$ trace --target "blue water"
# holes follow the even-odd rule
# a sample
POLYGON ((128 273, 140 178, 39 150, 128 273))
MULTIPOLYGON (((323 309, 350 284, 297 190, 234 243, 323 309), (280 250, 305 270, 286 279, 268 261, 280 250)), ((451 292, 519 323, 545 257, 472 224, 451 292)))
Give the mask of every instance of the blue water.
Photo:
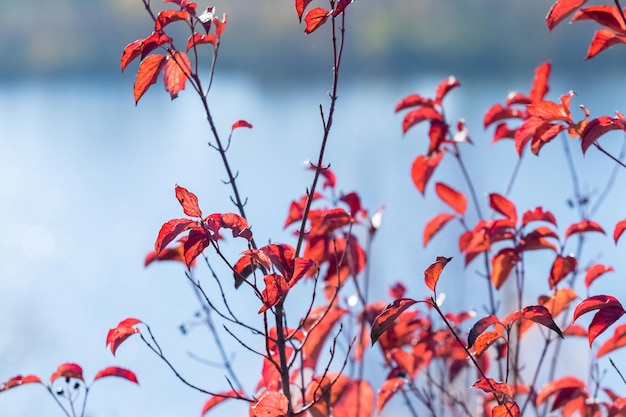
MULTIPOLYGON (((80 362, 88 382, 100 368, 115 364, 133 369, 139 376, 141 388, 121 380, 99 381, 91 394, 88 416, 170 415, 198 415, 207 397, 184 388, 164 365, 136 340, 126 341, 115 358, 105 348, 106 331, 125 317, 138 317, 151 325, 167 354, 194 383, 218 391, 228 388, 221 369, 206 367, 189 358, 188 352, 210 359, 214 349, 204 329, 182 337, 177 326, 192 318, 198 307, 180 266, 164 264, 143 269, 143 257, 151 249, 159 227, 166 220, 183 215, 173 193, 175 183, 197 193, 204 213, 233 211, 219 158, 207 145, 211 138, 197 100, 189 90, 172 103, 158 84, 134 107, 131 76, 117 83, 86 79, 59 83, 26 81, 12 85, 0 85, 0 254, 0 381, 18 374, 37 374, 46 380, 60 362, 80 362)), ((399 116, 392 112, 398 99, 415 92, 432 96, 436 83, 449 74, 438 74, 401 82, 363 80, 343 86, 326 159, 337 175, 339 190, 360 192, 363 203, 372 213, 384 204, 386 209, 372 257, 372 295, 385 301, 388 284, 402 279, 415 299, 427 296, 421 273, 438 255, 457 256, 456 226, 449 226, 425 250, 420 242, 423 223, 445 208, 429 189, 427 201, 414 188, 408 175, 413 158, 427 149, 426 128, 419 128, 402 137, 399 116)), ((232 76, 218 78, 210 101, 218 128, 224 137, 235 120, 247 119, 255 128, 235 131, 230 152, 257 242, 294 241, 282 227, 290 200, 299 198, 310 184, 312 172, 305 170, 305 161, 316 159, 322 131, 318 105, 328 106, 327 84, 280 89, 232 76)), ((463 86, 451 93, 444 104, 450 121, 465 117, 474 143, 464 153, 479 195, 504 191, 516 160, 511 143, 490 144, 491 133, 482 129, 482 114, 492 103, 503 102, 511 88, 527 91, 532 74, 507 85, 490 79, 461 80, 463 86)), ((561 231, 578 217, 566 204, 572 189, 560 139, 546 146, 540 158, 527 156, 511 196, 520 211, 540 205, 556 213, 561 231)), ((573 88, 579 93, 572 103, 586 105, 595 116, 625 109, 626 79, 609 78, 593 86, 571 80, 553 86, 549 98, 553 99, 573 88)), ((474 275, 475 265, 464 271, 459 256, 447 269, 439 289, 447 293, 446 307, 483 310, 483 282, 474 275)), ((29 385, 0 394, 0 415, 62 415, 43 388, 29 385)), ((615 284, 626 266, 618 248, 597 238, 583 262, 610 262, 618 272, 592 289, 595 294, 607 291, 626 299, 625 287, 615 284)), ((571 142, 583 190, 595 197, 606 179, 612 163, 592 150, 583 160, 576 142, 571 142)), ((626 185, 622 174, 615 183, 616 194, 607 200, 596 219, 611 234, 615 222, 626 217, 626 202, 620 192, 626 185)), ((528 276, 539 283, 527 294, 530 300, 545 289, 549 256, 537 255, 546 264, 536 270, 529 264, 528 276)), ((439 169, 433 181, 444 181, 460 188, 459 171, 450 158, 439 169)), ((237 292, 234 306, 257 321, 258 299, 237 292)), ((234 363, 250 370, 249 385, 254 387, 261 365, 239 351, 234 363)), ((616 133, 605 139, 606 147, 616 152, 623 137, 616 133)), ((243 248, 234 243, 225 246, 234 255, 243 248)))

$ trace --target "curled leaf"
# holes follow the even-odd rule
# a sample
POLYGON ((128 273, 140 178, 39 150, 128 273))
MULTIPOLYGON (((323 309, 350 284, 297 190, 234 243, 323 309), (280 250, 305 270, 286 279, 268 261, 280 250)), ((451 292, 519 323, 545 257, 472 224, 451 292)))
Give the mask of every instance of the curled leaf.
POLYGON ((444 268, 452 259, 452 257, 448 258, 442 256, 438 256, 435 262, 428 267, 424 272, 424 279, 427 286, 431 291, 435 292, 437 283, 440 276, 444 268))
POLYGON ((113 376, 123 378, 138 385, 138 381, 136 375, 131 371, 120 367, 112 366, 103 369, 98 372, 94 378, 94 381, 105 377, 109 377, 113 376))
POLYGON ((384 310, 376 317, 372 326, 370 336, 372 345, 374 345, 378 339, 382 336, 382 334, 392 326, 396 318, 405 310, 417 302, 416 300, 408 298, 396 300, 392 303, 386 306, 384 310))
POLYGON ((16 375, 18 376, 13 377, 6 381, 0 384, 0 392, 6 391, 6 390, 27 384, 32 383, 42 383, 41 379, 35 375, 28 375, 24 376, 20 375, 16 375))
POLYGON ((106 345, 110 347, 112 354, 115 355, 117 349, 127 338, 136 333, 139 333, 139 329, 134 326, 142 322, 138 319, 132 318, 128 318, 121 321, 116 328, 110 329, 107 335, 106 341, 106 345))
POLYGON ((55 372, 51 375, 50 380, 52 382, 61 377, 78 379, 84 381, 82 368, 78 364, 72 363, 65 363, 60 365, 55 372))

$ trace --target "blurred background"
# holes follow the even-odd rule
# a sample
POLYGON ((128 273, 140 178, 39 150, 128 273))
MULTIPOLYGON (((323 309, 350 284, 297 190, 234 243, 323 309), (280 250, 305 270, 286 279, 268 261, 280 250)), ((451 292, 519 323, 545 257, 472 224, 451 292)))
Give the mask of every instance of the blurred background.
MULTIPOLYGON (((132 92, 136 62, 122 75, 118 60, 125 45, 152 32, 152 24, 140 0, 27 0, 2 3, 0 9, 0 260, 0 382, 18 374, 36 374, 46 379, 61 362, 81 363, 88 381, 103 367, 116 364, 136 371, 141 387, 116 379, 100 380, 89 396, 88 417, 198 415, 207 397, 183 386, 138 340, 128 340, 114 358, 104 345, 107 331, 125 317, 137 317, 150 324, 167 355, 192 382, 215 392, 227 389, 222 370, 196 359, 217 360, 214 343, 205 328, 196 325, 198 305, 181 266, 167 263, 142 267, 162 222, 183 215, 173 191, 176 183, 196 193, 204 213, 233 211, 219 158, 207 145, 211 140, 199 103, 189 90, 172 103, 159 80, 135 107, 132 92)), ((468 146, 466 158, 480 195, 505 191, 516 159, 511 142, 490 145, 492 132, 482 129, 483 112, 514 90, 528 93, 536 66, 547 60, 552 61, 551 101, 574 89, 573 112, 582 103, 596 116, 626 110, 625 47, 618 46, 585 63, 586 50, 596 26, 588 22, 560 26, 550 34, 544 20, 552 1, 358 0, 348 8, 346 43, 337 114, 327 155, 343 192, 358 191, 371 214, 383 205, 387 208, 371 254, 373 298, 388 301, 387 288, 396 281, 404 281, 414 299, 426 296, 422 272, 438 255, 457 256, 456 226, 449 225, 426 249, 421 246, 422 225, 445 207, 429 190, 427 200, 417 193, 408 174, 413 159, 426 150, 426 126, 414 129, 403 138, 400 127, 402 116, 392 113, 396 102, 412 92, 432 97, 438 81, 452 74, 463 84, 445 99, 446 114, 451 122, 465 117, 475 146, 468 146)), ((307 37, 290 1, 216 0, 210 4, 229 14, 210 101, 218 129, 226 136, 234 120, 245 119, 255 128, 235 131, 231 153, 257 242, 293 242, 291 231, 282 228, 290 201, 303 195, 312 178, 304 162, 316 158, 322 133, 318 105, 327 105, 332 71, 328 26, 307 37)), ((527 155, 511 195, 520 212, 539 205, 556 213, 561 232, 579 217, 568 204, 574 194, 560 138, 542 150, 542 158, 527 155)), ((449 265, 439 287, 448 294, 445 307, 451 311, 474 309, 484 313, 483 283, 471 265, 466 271, 460 261, 449 265)), ((42 387, 26 386, 0 394, 0 415, 33 417, 63 415, 42 387)), ((626 300, 623 285, 617 285, 625 267, 621 250, 598 236, 591 236, 582 264, 601 262, 613 265, 617 273, 594 285, 593 294, 610 293, 626 300)), ((575 143, 572 148, 581 187, 592 199, 598 197, 613 167, 609 160, 592 150, 583 160, 575 143)), ((615 223, 626 216, 623 174, 616 178, 613 195, 602 204, 595 219, 610 233, 615 223)), ((234 341, 224 341, 248 388, 255 387, 261 362, 241 351, 234 341)), ((550 254, 536 254, 538 263, 526 272, 537 284, 527 295, 530 303, 545 290, 550 254)), ((239 291, 235 307, 255 321, 259 301, 239 291)), ((449 161, 438 169, 435 180, 458 185, 459 170, 449 161)), ((602 141, 608 150, 619 153, 621 138, 616 132, 602 141)), ((369 373, 380 381, 380 362, 375 353, 369 373)), ((580 377, 586 378, 587 362, 578 355, 570 367, 580 365, 580 377)), ((235 240, 223 244, 234 256, 244 248, 235 240)), ((386 415, 401 415, 402 403, 391 404, 386 415)), ((207 268, 198 271, 199 277, 211 289, 207 268)), ((588 352, 583 339, 580 352, 588 352)))

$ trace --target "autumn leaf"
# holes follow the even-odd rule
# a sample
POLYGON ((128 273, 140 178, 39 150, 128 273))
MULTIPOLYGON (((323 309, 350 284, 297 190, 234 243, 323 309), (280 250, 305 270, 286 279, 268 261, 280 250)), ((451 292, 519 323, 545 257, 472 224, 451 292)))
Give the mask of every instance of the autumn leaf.
POLYGON ((429 242, 440 229, 451 220, 457 217, 453 214, 449 213, 440 213, 432 219, 425 225, 423 233, 423 245, 426 246, 429 242))
POLYGON ((591 322, 588 332, 589 345, 602 333, 622 316, 626 312, 619 301, 615 297, 607 295, 596 295, 588 298, 584 300, 575 308, 573 321, 577 320, 580 316, 592 311, 598 310, 591 322))
POLYGON ((606 340, 600 347, 597 352, 596 357, 599 358, 622 347, 626 346, 626 324, 616 326, 613 334, 610 339, 606 340))
POLYGON ((115 355, 116 351, 121 344, 129 337, 134 334, 140 332, 138 328, 134 327, 142 321, 134 318, 128 318, 121 321, 116 328, 110 329, 107 335, 106 341, 106 345, 110 347, 112 354, 115 355))
POLYGON ((35 375, 28 375, 24 376, 20 375, 16 375, 18 376, 13 377, 6 381, 0 384, 0 392, 6 391, 6 390, 27 384, 32 383, 42 383, 41 379, 35 375))
POLYGON ((595 264, 587 267, 584 283, 587 288, 591 285, 592 282, 602 275, 608 272, 613 272, 614 270, 613 266, 608 266, 601 264, 595 264))
POLYGON ((489 331, 491 332, 486 332, 479 335, 476 339, 473 346, 475 351, 476 356, 480 356, 492 345, 499 339, 504 339, 505 337, 502 331, 489 331))
POLYGON ((187 267, 190 270, 195 260, 206 248, 210 244, 211 238, 207 233, 203 227, 196 227, 190 230, 187 240, 183 244, 184 259, 187 267))
POLYGON ((468 349, 472 347, 479 335, 480 335, 486 331, 486 329, 493 325, 499 325, 501 331, 504 329, 504 325, 500 321, 495 315, 489 315, 478 320, 472 327, 468 335, 468 349))
POLYGON ((162 225, 155 242, 155 250, 157 257, 163 249, 179 235, 183 232, 198 226, 198 222, 185 218, 180 218, 178 219, 172 219, 162 225))
POLYGON ((417 124, 426 121, 430 121, 443 122, 443 116, 435 109, 431 107, 422 107, 415 110, 408 112, 404 117, 402 124, 402 130, 404 134, 411 128, 417 124))
POLYGON ((551 69, 551 65, 549 62, 545 62, 536 68, 533 82, 530 93, 530 99, 533 101, 538 101, 543 100, 549 89, 548 81, 551 69))
POLYGON ((263 291, 262 294, 263 305, 258 312, 259 314, 276 305, 280 300, 288 291, 290 287, 285 278, 281 275, 273 273, 271 274, 265 275, 264 280, 266 287, 263 291))
POLYGON ((513 391, 512 387, 508 384, 504 382, 498 382, 491 378, 486 378, 482 377, 470 387, 480 389, 487 393, 494 393, 506 396, 512 399, 513 395, 513 391))
POLYGON ((406 382, 405 378, 394 377, 388 379, 383 383, 378 392, 377 403, 377 410, 379 414, 385 405, 403 386, 406 382))
POLYGON ((371 341, 372 347, 380 337, 393 325, 396 318, 405 310, 417 302, 416 300, 408 298, 404 298, 396 300, 392 303, 386 306, 384 310, 376 317, 372 326, 370 335, 371 341))
POLYGON ((333 417, 370 417, 374 415, 374 401, 375 393, 368 381, 364 380, 352 380, 344 390, 332 409, 332 413, 333 417))
POLYGON ((413 94, 404 98, 397 103, 395 107, 395 111, 396 113, 405 109, 413 107, 424 106, 430 107, 434 106, 434 102, 432 99, 424 97, 418 94, 413 94))
POLYGON ((625 219, 616 223, 614 230, 613 237, 616 245, 619 239, 623 233, 626 229, 626 219, 625 219))
POLYGON ((53 382, 58 378, 62 377, 67 378, 71 378, 78 379, 84 381, 82 368, 78 364, 72 363, 62 363, 57 369, 50 377, 50 381, 53 382))
POLYGON ((619 115, 615 119, 607 116, 601 116, 591 120, 588 122, 580 135, 583 154, 585 154, 589 148, 603 135, 608 132, 614 130, 626 130, 626 119, 620 118, 619 115))
POLYGON ((464 194, 459 192, 451 187, 443 183, 439 182, 435 184, 435 190, 440 199, 443 201, 455 211, 461 215, 465 214, 467 206, 467 199, 464 194))
POLYGON ((251 416, 256 417, 283 417, 287 415, 289 402, 287 398, 282 392, 274 391, 266 391, 261 395, 256 403, 251 406, 251 416))
POLYGON ((333 16, 337 16, 342 13, 349 4, 350 4, 355 0, 339 0, 336 5, 334 10, 333 11, 333 16))
POLYGON ((425 189, 428 182, 434 171, 440 162, 443 156, 443 152, 437 152, 430 156, 423 155, 418 156, 413 162, 411 170, 411 177, 415 186, 421 194, 425 194, 425 189))
POLYGON ((493 408, 491 413, 491 417, 521 417, 521 411, 517 403, 511 401, 507 401, 502 404, 497 405, 493 408))
POLYGON ((172 39, 168 36, 159 32, 154 32, 146 38, 137 40, 129 44, 124 48, 121 59, 120 64, 123 73, 127 66, 135 59, 141 56, 142 59, 161 45, 172 42, 172 39))
POLYGON ((535 404, 538 406, 542 405, 547 399, 562 392, 569 393, 571 398, 584 392, 586 385, 584 382, 579 379, 572 376, 565 376, 565 377, 555 380, 550 381, 543 386, 539 391, 535 400, 535 404))
POLYGON ((330 13, 327 9, 316 7, 308 12, 305 17, 305 33, 308 34, 312 33, 324 24, 330 15, 330 13))
POLYGON ((330 335, 333 328, 349 310, 323 305, 313 309, 304 322, 303 328, 308 334, 306 341, 302 349, 304 360, 303 366, 315 369, 320 355, 325 345, 324 343, 330 335))
POLYGON ((186 188, 176 185, 175 190, 175 194, 177 199, 181 205, 185 214, 192 217, 202 218, 202 213, 199 207, 198 202, 197 196, 193 193, 188 191, 186 188))
POLYGON ((499 194, 495 193, 491 193, 489 196, 489 207, 511 220, 515 224, 517 221, 517 213, 515 205, 509 200, 505 197, 499 194))
POLYGON ((211 397, 204 405, 201 411, 201 415, 203 416, 209 411, 217 405, 228 399, 241 397, 244 393, 240 391, 232 390, 221 392, 211 397))
POLYGON ((596 31, 588 49, 587 54, 585 60, 588 60, 594 57, 601 52, 613 46, 620 44, 626 44, 626 35, 616 33, 610 30, 605 29, 601 29, 596 31))
POLYGON ((491 258, 492 268, 491 281, 495 289, 498 289, 502 286, 509 276, 516 263, 520 261, 521 259, 514 248, 504 248, 491 258))
POLYGON ((233 123, 232 127, 231 125, 231 130, 234 130, 238 128, 252 128, 253 126, 253 125, 244 120, 238 120, 237 122, 233 123))
POLYGON ((198 45, 205 44, 210 44, 215 47, 218 41, 217 37, 213 34, 201 34, 197 32, 190 36, 187 43, 186 50, 188 51, 198 45))
POLYGON ((448 258, 442 256, 438 256, 435 262, 428 267, 424 272, 424 279, 427 286, 431 291, 436 292, 436 286, 439 278, 444 268, 452 259, 452 257, 448 258))
POLYGON ((550 31, 570 15, 578 8, 585 4, 587 0, 557 0, 552 6, 549 11, 546 20, 547 26, 550 31))
POLYGON ((570 273, 574 272, 578 264, 577 260, 574 256, 569 255, 565 257, 561 255, 557 255, 554 261, 550 272, 549 279, 549 288, 552 289, 566 277, 570 273))
POLYGON ((599 232, 605 234, 604 230, 602 228, 598 223, 588 220, 583 220, 579 222, 571 225, 567 229, 565 233, 565 237, 566 239, 572 235, 575 234, 587 232, 599 232))
POLYGON ((449 77, 441 81, 438 85, 436 89, 435 100, 435 104, 441 105, 443 100, 448 93, 453 89, 461 85, 459 81, 453 76, 449 76, 449 77))
POLYGON ((302 17, 306 8, 311 2, 313 0, 295 0, 295 6, 297 15, 300 22, 302 21, 302 17))
POLYGON ((553 214, 549 211, 544 211, 542 207, 537 207, 533 210, 528 210, 523 214, 522 219, 522 225, 525 226, 529 223, 535 221, 543 221, 548 222, 557 227, 556 219, 553 214))
POLYGON ((147 57, 140 63, 134 86, 134 98, 136 104, 149 88, 152 85, 156 83, 158 77, 166 62, 166 56, 159 54, 154 54, 147 57))
POLYGON ((505 325, 510 326, 516 321, 521 320, 529 320, 547 327, 557 333, 563 339, 563 335, 557 324, 554 322, 553 317, 548 308, 542 305, 534 305, 525 307, 509 315, 502 321, 505 325))
POLYGON ((176 51, 170 53, 167 57, 164 73, 165 90, 169 93, 172 100, 177 98, 179 92, 185 89, 185 84, 191 73, 191 64, 186 53, 181 51, 176 51))
POLYGON ((138 385, 138 381, 136 375, 131 371, 120 367, 112 366, 103 369, 98 372, 94 378, 94 381, 105 377, 109 377, 113 376, 123 378, 138 385))

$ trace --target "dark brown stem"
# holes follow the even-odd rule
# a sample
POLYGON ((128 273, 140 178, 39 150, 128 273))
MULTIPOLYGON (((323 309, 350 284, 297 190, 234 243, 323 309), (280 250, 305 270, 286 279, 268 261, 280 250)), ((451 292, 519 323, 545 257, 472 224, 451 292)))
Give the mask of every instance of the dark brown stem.
POLYGON ((603 148, 596 142, 592 144, 601 152, 607 156, 615 162, 622 167, 626 168, 626 164, 611 154, 603 148))

